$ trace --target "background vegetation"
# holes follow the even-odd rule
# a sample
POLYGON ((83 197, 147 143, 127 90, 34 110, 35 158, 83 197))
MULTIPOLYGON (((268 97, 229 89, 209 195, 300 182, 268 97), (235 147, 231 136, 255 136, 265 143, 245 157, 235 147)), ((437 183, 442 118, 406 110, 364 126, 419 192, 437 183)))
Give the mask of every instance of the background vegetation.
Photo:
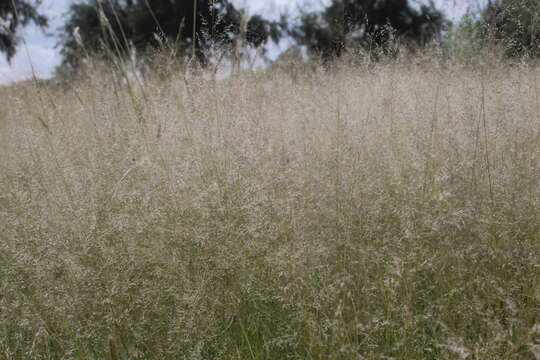
MULTIPOLYGON (((433 46, 449 49, 451 54, 471 54, 486 50, 492 52, 496 47, 499 53, 509 57, 537 57, 539 47, 539 3, 535 0, 492 0, 476 12, 470 12, 452 25, 432 2, 416 4, 406 0, 395 1, 355 0, 333 0, 325 6, 317 8, 301 7, 296 18, 284 12, 278 20, 265 18, 260 15, 250 15, 243 9, 236 7, 228 0, 164 1, 144 0, 89 0, 72 3, 67 14, 67 20, 59 34, 63 62, 58 71, 59 75, 74 74, 87 56, 107 59, 132 57, 134 53, 148 63, 159 49, 168 48, 170 54, 184 59, 196 57, 202 65, 228 58, 238 62, 240 48, 249 46, 263 55, 270 40, 276 43, 286 38, 310 60, 330 62, 348 53, 376 58, 381 50, 386 55, 395 55, 396 51, 405 49, 414 51, 433 46)), ((0 27, 0 52, 4 52, 9 60, 14 54, 20 38, 16 33, 31 21, 45 28, 48 20, 38 12, 41 1, 7 0, 0 6, 0 15, 3 21, 0 27)))
MULTIPOLYGON (((64 67, 77 68, 82 55, 101 55, 112 50, 118 55, 126 56, 134 49, 141 55, 150 55, 157 49, 164 46, 175 49, 177 56, 196 55, 199 61, 206 63, 211 52, 218 47, 222 49, 230 44, 239 33, 242 22, 243 13, 226 0, 170 1, 145 0, 121 2, 92 0, 86 3, 76 3, 70 7, 68 19, 63 29, 61 45, 64 58, 64 67)), ((280 33, 278 24, 269 22, 258 15, 250 16, 246 14, 246 41, 254 46, 261 46, 271 38, 275 41, 279 40, 280 33)))
POLYGON ((0 3, 0 52, 5 54, 8 61, 13 57, 21 40, 19 36, 21 28, 31 23, 33 23, 43 28, 47 26, 47 20, 45 16, 39 13, 37 9, 41 3, 41 0, 2 0, 0 3))

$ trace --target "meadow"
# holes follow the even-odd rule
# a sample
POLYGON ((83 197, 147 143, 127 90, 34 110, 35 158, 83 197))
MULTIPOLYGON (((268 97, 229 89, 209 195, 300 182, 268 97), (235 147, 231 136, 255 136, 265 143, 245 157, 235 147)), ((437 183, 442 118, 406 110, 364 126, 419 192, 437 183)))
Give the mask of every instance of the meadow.
POLYGON ((164 69, 143 79, 112 74, 110 70, 96 66, 66 85, 29 81, 0 89, 0 359, 540 359, 540 67, 534 63, 468 62, 427 56, 370 63, 345 60, 331 70, 298 66, 242 72, 219 81, 203 74, 164 69))

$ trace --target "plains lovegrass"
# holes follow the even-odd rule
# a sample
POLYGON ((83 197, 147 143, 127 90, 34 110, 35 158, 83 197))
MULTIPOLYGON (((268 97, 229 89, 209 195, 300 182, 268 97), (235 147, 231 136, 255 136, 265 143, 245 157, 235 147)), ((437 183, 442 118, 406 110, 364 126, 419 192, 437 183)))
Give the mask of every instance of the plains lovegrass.
POLYGON ((177 72, 138 81, 114 78, 109 70, 90 70, 65 87, 28 82, 1 88, 0 107, 0 359, 540 359, 540 68, 534 65, 470 64, 427 57, 422 61, 397 60, 365 65, 345 62, 333 70, 316 69, 295 74, 268 70, 246 71, 219 81, 177 72))

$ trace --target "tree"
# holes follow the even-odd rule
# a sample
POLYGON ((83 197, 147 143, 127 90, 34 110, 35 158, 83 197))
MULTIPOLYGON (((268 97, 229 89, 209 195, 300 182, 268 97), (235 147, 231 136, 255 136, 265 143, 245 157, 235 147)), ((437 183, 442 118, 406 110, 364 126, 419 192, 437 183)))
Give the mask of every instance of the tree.
POLYGON ((505 54, 512 57, 525 55, 536 56, 540 55, 540 1, 536 0, 498 0, 494 1, 489 1, 485 9, 481 12, 481 16, 475 25, 474 30, 476 35, 484 44, 493 43, 504 46, 505 54))
MULTIPOLYGON (((68 19, 62 33, 61 48, 64 59, 64 66, 77 67, 79 63, 81 47, 93 54, 103 53, 104 49, 111 49, 124 56, 131 46, 142 54, 167 44, 178 47, 180 54, 190 54, 193 49, 196 56, 202 63, 206 62, 206 54, 215 43, 226 44, 231 43, 239 32, 243 14, 227 0, 198 0, 194 1, 178 0, 90 0, 89 2, 73 4, 70 8, 68 19)), ((270 38, 277 42, 280 35, 279 26, 266 20, 259 16, 254 16, 249 19, 246 37, 247 42, 255 46, 264 45, 270 38)))
POLYGON ((116 0, 110 1, 91 0, 87 3, 76 3, 71 5, 68 12, 68 19, 63 27, 60 35, 61 39, 60 43, 61 47, 60 52, 63 57, 63 65, 71 70, 78 67, 81 62, 82 51, 93 54, 103 53, 104 49, 115 49, 116 44, 116 51, 127 55, 126 41, 119 41, 123 33, 127 39, 132 37, 128 16, 133 4, 129 2, 124 6, 116 0))
POLYGON ((306 46, 310 54, 320 56, 324 59, 330 59, 341 56, 347 48, 368 48, 388 45, 393 38, 408 43, 423 46, 440 34, 446 22, 442 13, 436 9, 432 3, 421 5, 418 9, 410 5, 407 0, 332 0, 330 4, 320 12, 302 12, 299 24, 293 27, 289 32, 299 45, 306 46))
POLYGON ((33 23, 43 28, 47 26, 47 18, 38 12, 38 7, 41 3, 41 0, 0 0, 0 52, 4 53, 8 62, 12 59, 16 52, 17 46, 21 40, 18 34, 21 28, 31 23, 33 23))

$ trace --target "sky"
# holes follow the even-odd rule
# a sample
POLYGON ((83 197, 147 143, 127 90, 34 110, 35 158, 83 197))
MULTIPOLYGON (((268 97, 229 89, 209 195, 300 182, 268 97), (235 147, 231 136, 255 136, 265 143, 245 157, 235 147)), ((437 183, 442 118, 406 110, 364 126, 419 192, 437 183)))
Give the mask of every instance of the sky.
MULTIPOLYGON (((68 8, 76 0, 43 0, 41 11, 49 18, 50 26, 45 35, 38 27, 29 26, 21 31, 24 41, 19 47, 16 55, 9 65, 4 57, 0 55, 0 84, 5 84, 31 77, 33 71, 38 77, 45 78, 52 76, 55 68, 62 60, 56 45, 58 41, 57 33, 65 19, 65 13, 68 8)), ((236 5, 249 8, 249 13, 259 13, 267 16, 279 13, 279 10, 291 6, 313 3, 327 2, 329 0, 232 0, 236 5)), ((438 0, 434 2, 445 10, 450 18, 455 19, 464 14, 471 5, 477 3, 472 0, 438 0)))

